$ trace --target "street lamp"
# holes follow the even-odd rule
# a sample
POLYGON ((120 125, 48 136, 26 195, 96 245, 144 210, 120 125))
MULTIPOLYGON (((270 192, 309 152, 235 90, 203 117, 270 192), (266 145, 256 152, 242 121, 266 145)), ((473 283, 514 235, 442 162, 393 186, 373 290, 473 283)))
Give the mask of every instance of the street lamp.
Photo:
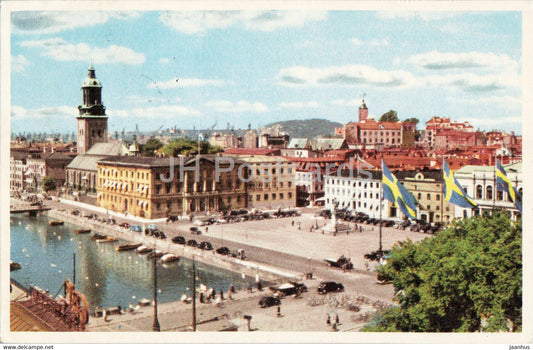
POLYGON ((154 317, 152 329, 155 331, 159 332, 160 330, 160 326, 157 315, 157 270, 156 257, 155 250, 156 252, 156 247, 154 244, 153 265, 154 285, 154 317))

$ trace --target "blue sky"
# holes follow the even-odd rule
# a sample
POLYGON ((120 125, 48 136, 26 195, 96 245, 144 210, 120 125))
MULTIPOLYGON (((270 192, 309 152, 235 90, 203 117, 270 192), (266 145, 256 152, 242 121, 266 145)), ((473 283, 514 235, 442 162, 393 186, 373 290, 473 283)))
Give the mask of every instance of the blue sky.
POLYGON ((390 109, 397 111, 400 119, 415 117, 423 122, 435 115, 468 122, 482 130, 497 129, 522 133, 522 95, 522 17, 520 12, 390 12, 368 11, 208 11, 171 12, 163 11, 129 12, 12 12, 11 37, 11 131, 75 131, 77 107, 81 102, 80 88, 91 59, 103 87, 103 99, 107 109, 110 131, 135 130, 135 124, 147 131, 162 127, 195 128, 225 127, 228 122, 237 128, 256 127, 272 122, 293 119, 323 118, 342 123, 356 120, 361 97, 365 93, 369 114, 378 118, 390 109))

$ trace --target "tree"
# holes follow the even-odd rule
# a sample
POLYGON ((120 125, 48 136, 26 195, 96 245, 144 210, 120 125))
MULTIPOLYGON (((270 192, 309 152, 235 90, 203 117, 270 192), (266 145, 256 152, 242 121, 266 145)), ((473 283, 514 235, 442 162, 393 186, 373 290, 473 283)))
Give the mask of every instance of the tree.
POLYGON ((43 178, 43 183, 42 187, 45 192, 51 191, 56 189, 56 185, 55 180, 50 177, 47 176, 43 178))
POLYGON ((147 143, 141 146, 141 154, 144 156, 153 156, 157 150, 158 150, 164 146, 164 145, 160 140, 155 138, 152 138, 147 141, 147 143))
POLYGON ((413 123, 415 124, 415 128, 416 126, 419 122, 419 119, 417 118, 409 118, 405 120, 404 121, 404 122, 409 123, 413 123))
POLYGON ((399 120, 397 114, 397 112, 393 110, 389 110, 389 111, 382 115, 379 120, 381 122, 398 122, 399 120))
POLYGON ((496 211, 492 214, 454 221, 448 229, 439 232, 437 236, 415 243, 408 241, 399 244, 394 247, 386 264, 378 268, 378 280, 394 284, 398 306, 379 313, 363 330, 375 332, 391 331, 412 332, 450 332, 505 331, 520 332, 522 327, 522 232, 521 221, 512 222, 505 211, 496 211))

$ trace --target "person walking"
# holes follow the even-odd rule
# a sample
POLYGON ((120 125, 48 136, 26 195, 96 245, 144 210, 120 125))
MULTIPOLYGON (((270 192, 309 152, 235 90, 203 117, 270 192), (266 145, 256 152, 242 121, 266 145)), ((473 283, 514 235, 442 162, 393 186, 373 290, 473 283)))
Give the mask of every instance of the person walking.
POLYGON ((327 316, 326 324, 329 326, 331 326, 331 318, 329 314, 327 316))
POLYGON ((281 308, 279 305, 277 308, 277 317, 281 317, 281 308))

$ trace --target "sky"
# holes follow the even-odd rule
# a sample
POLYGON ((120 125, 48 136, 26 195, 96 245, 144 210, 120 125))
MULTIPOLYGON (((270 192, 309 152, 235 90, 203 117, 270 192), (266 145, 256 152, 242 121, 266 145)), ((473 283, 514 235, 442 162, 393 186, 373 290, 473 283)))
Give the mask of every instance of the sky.
POLYGON ((91 62, 103 87, 103 103, 107 108, 109 131, 134 131, 136 126, 143 131, 171 128, 225 128, 228 123, 236 128, 260 127, 273 122, 298 119, 324 118, 341 123, 357 121, 359 104, 364 97, 371 116, 378 118, 391 109, 397 111, 400 119, 417 118, 423 123, 433 116, 447 117, 457 121, 469 121, 476 130, 502 130, 522 134, 522 14, 516 11, 455 12, 310 11, 163 11, 113 12, 109 11, 49 12, 20 11, 11 13, 11 132, 73 132, 76 127, 77 106, 81 104, 82 97, 80 88, 91 62))

